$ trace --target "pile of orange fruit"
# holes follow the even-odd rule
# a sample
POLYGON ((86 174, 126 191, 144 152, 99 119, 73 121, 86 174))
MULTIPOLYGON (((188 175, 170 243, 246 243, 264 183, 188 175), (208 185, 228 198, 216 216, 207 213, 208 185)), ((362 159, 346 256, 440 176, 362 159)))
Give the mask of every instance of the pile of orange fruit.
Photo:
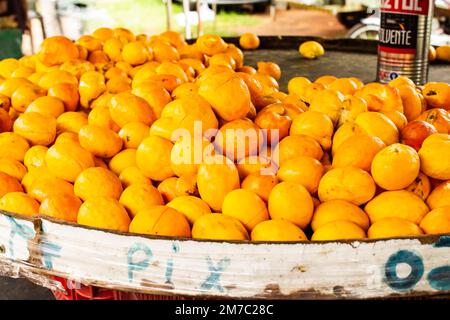
MULTIPOLYGON (((431 82, 419 87, 403 76, 388 84, 372 83, 365 84, 356 78, 337 78, 328 74, 312 81, 301 76, 290 79, 287 92, 280 91, 281 68, 273 62, 261 61, 254 67, 244 64, 244 55, 240 48, 215 35, 203 35, 189 45, 180 34, 169 31, 154 36, 136 35, 124 28, 101 28, 74 41, 61 36, 47 38, 36 55, 0 60, 0 209, 28 216, 47 216, 91 227, 134 233, 202 239, 269 241, 313 241, 411 236, 450 232, 450 84, 441 82, 431 82), (198 149, 202 150, 200 161, 179 161, 186 158, 192 160, 198 149), (192 139, 175 134, 180 129, 192 134, 192 139), (241 135, 242 130, 255 135, 256 139, 241 135), (195 136, 195 127, 201 123, 200 135, 195 136), (235 153, 243 141, 245 149, 235 153)), ((255 48, 260 44, 256 36, 246 35, 241 41, 241 47, 255 48)))

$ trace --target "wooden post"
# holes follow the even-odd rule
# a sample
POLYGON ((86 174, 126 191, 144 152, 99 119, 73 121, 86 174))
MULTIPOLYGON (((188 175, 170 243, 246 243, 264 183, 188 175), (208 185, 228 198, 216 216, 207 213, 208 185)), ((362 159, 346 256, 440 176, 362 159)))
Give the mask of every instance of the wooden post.
POLYGON ((167 30, 171 30, 172 24, 171 26, 172 14, 172 0, 165 0, 166 6, 166 28, 167 30))
POLYGON ((203 28, 201 16, 201 0, 197 0, 196 3, 196 9, 198 18, 197 31, 197 37, 201 36, 203 33, 203 28))

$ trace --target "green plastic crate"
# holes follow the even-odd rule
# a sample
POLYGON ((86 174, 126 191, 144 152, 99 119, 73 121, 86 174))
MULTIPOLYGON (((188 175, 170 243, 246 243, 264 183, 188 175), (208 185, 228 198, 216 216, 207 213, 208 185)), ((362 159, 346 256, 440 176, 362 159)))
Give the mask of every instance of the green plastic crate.
POLYGON ((11 58, 19 58, 22 56, 22 52, 21 48, 22 44, 22 31, 19 29, 0 29, 0 59, 11 58))

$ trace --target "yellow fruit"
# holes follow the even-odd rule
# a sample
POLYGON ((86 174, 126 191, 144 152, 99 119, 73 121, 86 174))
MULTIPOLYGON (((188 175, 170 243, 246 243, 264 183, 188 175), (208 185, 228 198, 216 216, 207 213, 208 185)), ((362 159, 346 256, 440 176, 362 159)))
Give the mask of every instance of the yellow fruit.
POLYGON ((105 197, 94 197, 86 200, 81 206, 78 213, 77 222, 78 224, 96 228, 115 230, 125 232, 129 230, 130 219, 126 210, 116 199, 105 197))
POLYGON ((385 238, 402 237, 415 237, 424 233, 417 225, 410 221, 400 218, 394 217, 390 217, 379 220, 371 225, 368 231, 368 238, 373 239, 385 238))
POLYGON ((145 183, 135 183, 129 186, 125 189, 120 197, 119 202, 126 208, 129 213, 131 217, 135 217, 140 211, 145 210, 158 205, 163 205, 164 203, 163 199, 160 193, 155 187, 150 184, 143 182, 145 183))
POLYGON ((276 175, 272 173, 273 174, 263 174, 259 173, 250 173, 242 182, 241 188, 252 191, 258 195, 262 199, 266 202, 268 201, 270 193, 274 187, 278 184, 278 180, 276 175))
POLYGON ((45 162, 49 170, 57 177, 66 180, 70 182, 74 182, 80 173, 87 168, 95 166, 94 165, 93 155, 79 145, 71 142, 62 142, 52 146, 48 150, 45 158, 45 162))
POLYGON ((81 106, 87 108, 93 100, 99 97, 106 89, 105 79, 103 75, 99 72, 95 71, 90 71, 85 73, 80 77, 79 88, 80 102, 81 106))
POLYGON ((433 189, 431 193, 428 197, 426 201, 428 205, 431 209, 434 209, 447 206, 450 206, 450 180, 443 182, 433 189))
POLYGON ((338 146, 333 156, 333 167, 337 168, 342 167, 353 166, 369 172, 371 168, 372 160, 379 151, 385 147, 385 144, 377 137, 371 136, 364 134, 356 134, 351 136, 338 146))
POLYGON ((104 168, 98 167, 94 167, 83 170, 78 176, 74 184, 74 189, 75 195, 84 201, 93 197, 105 197, 119 199, 123 189, 119 178, 112 172, 104 168))
POLYGON ((193 225, 197 219, 198 219, 203 215, 211 213, 211 210, 206 202, 201 199, 197 197, 191 196, 180 196, 168 202, 166 206, 174 209, 178 211, 183 214, 191 225, 193 225))
POLYGON ((355 122, 363 131, 370 135, 378 137, 387 145, 390 145, 399 141, 399 133, 397 128, 393 122, 389 118, 382 114, 377 112, 363 112, 356 117, 355 122))
POLYGON ((350 221, 356 224, 363 229, 366 230, 369 228, 369 219, 366 213, 360 208, 356 205, 347 201, 343 200, 331 200, 319 204, 316 208, 311 222, 311 226, 313 231, 317 230, 317 229, 331 221, 339 220, 343 220, 350 221))
POLYGON ((446 206, 434 209, 427 214, 420 223, 420 227, 423 229, 426 234, 439 234, 450 233, 450 206, 446 206))
POLYGON ((233 217, 239 220, 248 230, 252 230, 258 223, 269 219, 268 211, 265 203, 260 197, 253 192, 246 189, 236 189, 228 193, 225 197, 222 206, 222 214, 233 217))
POLYGON ((149 129, 150 131, 150 127, 141 122, 130 122, 123 126, 121 130, 119 131, 118 136, 122 139, 124 147, 127 148, 137 149, 140 144, 149 134, 149 129))
POLYGON ((30 147, 26 139, 15 133, 9 132, 0 133, 0 158, 6 157, 14 159, 23 162, 26 153, 30 147))
POLYGON ((280 142, 275 148, 272 155, 272 160, 279 165, 283 165, 285 161, 301 156, 308 156, 313 158, 319 160, 323 157, 323 151, 320 145, 316 140, 309 136, 301 135, 297 135, 295 136, 288 136, 282 140, 280 142))
POLYGON ((31 103, 38 98, 45 95, 45 91, 37 85, 30 84, 26 84, 18 87, 13 93, 11 97, 11 104, 14 109, 18 112, 24 112, 31 103))
POLYGON ((56 119, 58 117, 63 113, 65 109, 64 104, 62 101, 55 97, 49 96, 43 96, 45 97, 40 97, 36 99, 27 107, 25 112, 35 112, 44 115, 52 117, 56 119))
POLYGON ((63 132, 72 132, 78 134, 80 130, 83 126, 88 124, 88 117, 86 113, 82 112, 65 112, 58 117, 56 121, 57 123, 57 133, 59 134, 63 132))
POLYGON ((339 92, 332 90, 325 89, 321 91, 314 96, 311 101, 309 108, 310 111, 320 112, 325 114, 332 120, 333 124, 338 123, 343 107, 344 96, 339 92))
POLYGON ((112 120, 116 123, 122 128, 126 124, 130 122, 141 122, 149 126, 151 125, 156 118, 155 114, 149 104, 143 99, 137 96, 127 92, 123 92, 116 95, 110 100, 109 108, 112 120))
POLYGON ((200 196, 213 210, 220 211, 225 197, 229 192, 240 187, 239 175, 236 167, 232 161, 225 157, 220 155, 216 155, 207 158, 199 167, 197 177, 197 185, 200 196))
POLYGON ((345 167, 343 168, 335 168, 328 171, 322 178, 319 184, 318 193, 319 197, 322 202, 332 200, 346 200, 358 206, 367 202, 373 198, 375 194, 376 188, 375 184, 371 176, 364 170, 354 167, 345 167))
POLYGON ((212 214, 205 214, 199 217, 195 222, 192 229, 192 237, 195 239, 222 240, 249 240, 249 236, 247 231, 245 227, 236 219, 232 217, 221 214, 210 213, 212 214))
POLYGON ((60 134, 59 134, 54 143, 55 144, 63 142, 70 142, 79 144, 78 134, 77 133, 69 132, 64 132, 60 134))
POLYGON ((290 221, 302 229, 306 228, 312 218, 314 207, 312 199, 306 188, 299 184, 290 182, 281 182, 274 187, 269 195, 268 204, 269 212, 271 219, 282 219, 290 221))
POLYGON ((117 62, 122 60, 122 54, 123 44, 119 39, 111 37, 105 41, 103 46, 103 50, 111 61, 117 62))
POLYGON ((321 178, 324 173, 324 169, 322 165, 318 160, 311 157, 305 156, 298 156, 300 157, 293 158, 286 161, 280 167, 277 173, 277 177, 282 181, 292 182, 297 183, 302 185, 312 194, 316 192, 318 188, 319 184, 321 178))
POLYGON ((332 155, 334 155, 341 144, 345 141, 350 137, 357 134, 366 134, 363 129, 361 129, 358 125, 353 122, 346 122, 337 129, 333 137, 332 144, 332 155))
POLYGON ((260 223, 254 227, 251 233, 251 241, 278 241, 282 242, 289 241, 306 241, 308 240, 306 236, 303 231, 294 224, 286 220, 277 219, 279 220, 270 220, 264 221, 260 223))
POLYGON ((355 96, 351 96, 346 98, 342 103, 341 107, 342 107, 338 122, 338 128, 345 123, 350 122, 354 122, 357 116, 362 113, 368 111, 368 107, 366 102, 363 98, 355 96))
POLYGON ((372 176, 375 182, 381 187, 386 190, 398 190, 408 187, 418 176, 420 168, 420 162, 418 154, 412 147, 398 143, 396 143, 386 147, 377 153, 373 159, 371 167, 372 176))
POLYGON ((223 39, 219 36, 210 34, 205 34, 197 38, 196 44, 196 48, 201 52, 204 54, 211 56, 215 54, 221 53, 227 49, 227 45, 223 39))
POLYGON ((431 185, 430 180, 425 174, 421 173, 419 173, 418 177, 415 179, 413 183, 408 186, 405 190, 413 192, 415 194, 425 201, 429 195, 431 190, 431 185))
POLYGON ((108 158, 112 157, 118 153, 122 148, 122 140, 114 131, 92 125, 86 125, 81 128, 79 132, 79 140, 82 147, 96 156, 104 158, 108 158))
POLYGON ((239 41, 241 48, 248 50, 256 49, 258 48, 260 44, 260 40, 258 36, 252 33, 245 33, 240 36, 239 41))
POLYGON ((136 153, 136 162, 137 166, 144 174, 144 175, 153 180, 161 181, 174 175, 170 165, 171 152, 173 145, 170 141, 156 136, 152 136, 145 138, 139 146, 136 153))
POLYGON ((57 69, 58 70, 53 70, 42 75, 39 80, 38 85, 43 89, 48 91, 50 88, 57 84, 62 83, 68 83, 74 85, 78 85, 78 80, 75 76, 70 73, 69 72, 57 69))
POLYGON ((396 217, 405 219, 417 224, 419 224, 423 217, 428 213, 429 209, 427 206, 418 196, 411 192, 404 190, 399 190, 395 191, 386 191, 381 193, 366 204, 365 209, 372 223, 387 217, 396 217))
POLYGON ((301 44, 299 48, 299 52, 302 57, 309 59, 315 59, 323 55, 324 55, 325 51, 321 44, 315 41, 306 41, 301 44))
POLYGON ((54 118, 49 116, 44 115, 34 112, 27 112, 20 115, 14 123, 14 132, 28 140, 32 145, 40 145, 47 146, 54 142, 56 135, 56 122, 54 118))
POLYGON ((446 134, 435 133, 426 138, 423 143, 419 151, 420 162, 421 166, 421 171, 431 178, 442 180, 450 180, 450 166, 448 165, 448 161, 443 161, 443 159, 450 159, 450 135, 446 134))
POLYGON ((136 167, 136 149, 126 149, 116 154, 109 162, 109 166, 110 170, 114 172, 116 175, 120 175, 122 171, 129 167, 136 167))
POLYGON ((30 187, 27 187, 27 193, 34 198, 40 202, 41 202, 46 198, 53 195, 58 196, 67 194, 70 195, 74 195, 73 186, 68 182, 62 179, 50 176, 41 176, 43 177, 38 177, 31 183, 30 187))
POLYGON ((72 222, 77 222, 77 218, 79 209, 82 203, 78 198, 72 195, 64 194, 66 195, 52 195, 44 199, 41 204, 39 210, 39 214, 45 216, 67 221, 72 222))
POLYGON ((74 111, 78 108, 79 96, 78 90, 78 86, 73 84, 67 83, 59 83, 54 85, 48 89, 48 96, 55 97, 59 99, 64 103, 65 107, 65 111, 74 111))
POLYGON ((5 173, 1 172, 0 173, 0 197, 3 197, 5 194, 13 192, 23 192, 23 190, 22 186, 18 180, 12 177, 5 173))
POLYGON ((58 65, 70 60, 78 59, 79 52, 75 44, 69 39, 63 36, 53 36, 45 39, 42 43, 39 51, 37 55, 39 60, 45 65, 48 66, 58 65))
POLYGON ((185 237, 191 237, 191 232, 189 224, 183 214, 172 208, 164 206, 154 206, 140 211, 133 219, 128 230, 134 233, 155 235, 162 236, 185 237))
POLYGON ((335 220, 323 225, 314 232, 311 238, 312 241, 331 241, 338 240, 357 239, 361 239, 366 238, 366 234, 362 228, 356 224, 350 221, 344 220, 335 220))
POLYGON ((18 67, 19 69, 20 64, 18 60, 13 58, 8 58, 0 61, 0 76, 6 78, 12 77, 11 76, 11 75, 18 67))
POLYGON ((302 97, 307 86, 311 84, 310 80, 304 77, 294 77, 289 80, 288 85, 288 90, 289 94, 294 94, 298 96, 302 97))
POLYGON ((108 106, 102 105, 101 106, 97 106, 89 112, 88 119, 88 125, 92 125, 106 129, 109 129, 115 132, 119 132, 120 128, 111 118, 108 106))
POLYGON ((178 176, 197 174, 199 164, 201 164, 207 156, 211 156, 215 153, 214 146, 205 138, 199 138, 187 136, 181 136, 175 143, 171 151, 171 170, 178 176))
POLYGON ((140 183, 147 184, 151 185, 152 184, 150 179, 146 177, 145 176, 137 167, 133 166, 132 167, 128 167, 122 170, 121 174, 120 172, 119 178, 122 184, 123 188, 126 188, 131 185, 136 183, 136 184, 140 183))
POLYGON ((122 50, 122 56, 124 61, 134 66, 135 65, 140 65, 146 62, 148 58, 152 58, 151 51, 150 53, 142 41, 135 41, 125 44, 125 45, 122 50))
POLYGON ((320 112, 312 111, 307 111, 297 116, 297 117, 292 123, 290 129, 290 135, 304 135, 309 136, 315 139, 321 145, 324 150, 329 150, 331 147, 331 139, 334 130, 332 120, 325 114, 320 112))
POLYGON ((24 176, 21 182, 24 190, 27 192, 31 189, 32 185, 37 179, 50 178, 55 178, 55 175, 54 175, 49 171, 47 167, 43 166, 39 167, 27 172, 24 176))
MULTIPOLYGON (((24 78, 9 78, 0 83, 0 94, 1 94, 11 99, 13 94, 19 87, 24 86, 29 86, 33 84, 28 80, 24 78)), ((33 88, 35 87, 30 87, 33 88)))
POLYGON ((6 173, 7 174, 12 177, 16 178, 17 180, 21 181, 23 177, 27 172, 27 168, 20 162, 19 161, 12 158, 0 158, 0 172, 6 173))
POLYGON ((24 215, 28 216, 32 216, 38 214, 39 210, 39 203, 29 195, 22 192, 11 192, 4 195, 0 200, 0 210, 24 215))
POLYGON ((243 179, 247 176, 252 173, 256 173, 267 174, 276 172, 278 168, 267 158, 263 156, 249 156, 238 161, 237 166, 240 178, 243 179))

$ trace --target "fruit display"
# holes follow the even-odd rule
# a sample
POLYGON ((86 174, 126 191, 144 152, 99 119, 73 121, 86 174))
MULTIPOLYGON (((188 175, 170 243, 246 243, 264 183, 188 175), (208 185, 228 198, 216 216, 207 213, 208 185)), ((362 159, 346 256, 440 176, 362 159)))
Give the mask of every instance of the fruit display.
MULTIPOLYGON (((199 239, 253 241, 318 241, 415 236, 450 232, 450 83, 431 82, 419 87, 403 76, 387 84, 365 83, 355 77, 339 78, 327 74, 312 80, 298 75, 289 81, 286 93, 280 89, 281 68, 272 61, 260 61, 253 67, 245 64, 244 51, 216 35, 202 35, 193 43, 186 42, 180 34, 169 31, 154 36, 136 35, 124 28, 101 28, 74 41, 61 36, 46 38, 36 55, 0 61, 0 209, 28 216, 44 216, 90 227, 139 234, 199 239)), ((324 48, 316 42, 304 42, 299 47, 300 54, 308 60, 324 55, 324 48)), ((256 35, 244 34, 239 41, 241 49, 256 50, 260 41, 256 35)))

